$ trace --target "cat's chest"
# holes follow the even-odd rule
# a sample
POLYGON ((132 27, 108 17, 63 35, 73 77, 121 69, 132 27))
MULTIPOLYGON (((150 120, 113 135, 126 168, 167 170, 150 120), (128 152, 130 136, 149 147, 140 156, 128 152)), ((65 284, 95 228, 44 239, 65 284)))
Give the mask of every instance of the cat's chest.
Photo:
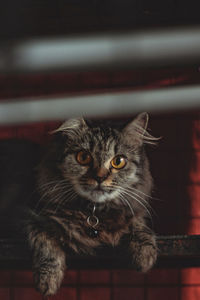
POLYGON ((72 248, 76 248, 76 247, 80 249, 84 247, 90 247, 92 248, 97 247, 102 244, 106 244, 114 246, 118 245, 122 237, 130 232, 130 228, 132 220, 132 218, 126 215, 122 212, 116 212, 112 211, 107 213, 97 212, 95 215, 95 219, 90 213, 79 211, 74 211, 66 210, 64 214, 60 217, 56 217, 56 221, 60 223, 65 231, 66 236, 69 237, 69 241, 71 244, 72 248))

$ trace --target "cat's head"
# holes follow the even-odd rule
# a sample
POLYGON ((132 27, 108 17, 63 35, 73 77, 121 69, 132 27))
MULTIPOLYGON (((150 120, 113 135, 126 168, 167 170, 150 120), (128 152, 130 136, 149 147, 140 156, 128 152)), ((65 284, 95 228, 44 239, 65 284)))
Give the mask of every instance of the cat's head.
POLYGON ((145 180, 146 173, 149 176, 148 164, 143 148, 144 143, 154 143, 153 137, 147 133, 146 129, 148 121, 148 114, 142 113, 129 123, 125 127, 121 129, 106 125, 102 123, 98 124, 95 122, 88 122, 82 119, 71 119, 62 124, 58 129, 53 132, 57 135, 61 135, 64 141, 63 153, 59 168, 62 173, 62 177, 73 186, 74 191, 80 196, 95 202, 100 203, 116 199, 120 200, 124 197, 126 197, 127 189, 141 184, 141 180, 145 180))

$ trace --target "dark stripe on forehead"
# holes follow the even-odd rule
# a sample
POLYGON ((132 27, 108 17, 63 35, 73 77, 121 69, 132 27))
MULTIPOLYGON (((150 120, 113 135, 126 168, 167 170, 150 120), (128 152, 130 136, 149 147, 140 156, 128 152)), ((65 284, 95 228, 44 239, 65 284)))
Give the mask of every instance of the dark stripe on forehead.
POLYGON ((117 142, 118 138, 118 135, 116 131, 109 127, 107 127, 102 125, 98 127, 94 127, 90 126, 88 129, 87 133, 82 138, 83 144, 87 144, 89 148, 88 150, 92 152, 93 152, 95 147, 97 149, 100 151, 108 151, 115 139, 117 142))
POLYGON ((116 155, 118 153, 119 145, 116 143, 114 147, 114 151, 116 155))
POLYGON ((88 134, 88 139, 89 149, 91 153, 93 150, 95 145, 95 141, 91 132, 88 134))
POLYGON ((97 146, 99 151, 103 151, 103 145, 102 141, 99 141, 97 146))
POLYGON ((111 147, 114 141, 113 137, 110 137, 107 142, 106 145, 106 149, 107 151, 110 150, 111 147))

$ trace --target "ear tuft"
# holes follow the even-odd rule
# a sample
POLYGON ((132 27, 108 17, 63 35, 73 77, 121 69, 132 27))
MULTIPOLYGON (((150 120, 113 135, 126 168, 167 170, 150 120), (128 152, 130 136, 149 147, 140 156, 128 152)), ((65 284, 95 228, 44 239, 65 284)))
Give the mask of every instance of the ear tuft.
POLYGON ((87 125, 84 119, 83 118, 80 118, 76 119, 70 119, 66 121, 58 128, 52 131, 51 134, 55 134, 60 132, 61 133, 66 134, 73 131, 80 129, 84 129, 82 128, 87 127, 87 125))
POLYGON ((155 144, 158 139, 160 138, 156 138, 149 134, 147 130, 149 118, 149 116, 146 112, 142 112, 144 113, 141 113, 131 122, 124 128, 123 132, 126 137, 135 144, 141 145, 143 143, 151 144, 155 144))

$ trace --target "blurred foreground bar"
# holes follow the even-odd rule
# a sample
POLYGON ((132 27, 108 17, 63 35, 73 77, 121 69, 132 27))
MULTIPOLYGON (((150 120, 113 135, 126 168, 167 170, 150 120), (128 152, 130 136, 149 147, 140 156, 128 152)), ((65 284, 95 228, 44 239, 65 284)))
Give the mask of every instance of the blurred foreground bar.
MULTIPOLYGON (((200 235, 194 235, 192 236, 162 236, 158 237, 159 258, 156 267, 185 267, 200 266, 200 235)), ((12 269, 16 268, 20 269, 31 269, 31 256, 23 241, 21 240, 4 239, 0 239, 0 269, 12 269)), ((130 259, 121 255, 116 255, 112 253, 112 255, 107 255, 99 257, 72 256, 68 258, 68 264, 69 269, 100 269, 133 268, 130 263, 130 259)))
POLYGON ((98 34, 91 36, 82 35, 77 37, 68 38, 40 39, 30 39, 5 42, 0 47, 0 72, 9 72, 13 73, 26 72, 39 72, 56 70, 77 71, 83 71, 104 69, 108 69, 152 67, 163 67, 182 64, 183 65, 187 64, 200 63, 200 27, 186 28, 176 28, 133 32, 129 33, 111 34, 98 34))
POLYGON ((73 96, 53 98, 40 98, 12 99, 8 101, 0 101, 0 125, 8 125, 24 123, 30 123, 42 121, 47 121, 64 120, 68 118, 81 116, 88 117, 103 117, 128 115, 142 111, 155 112, 166 112, 176 110, 184 111, 184 110, 200 108, 200 85, 194 85, 190 86, 176 87, 167 88, 153 89, 142 91, 131 91, 107 93, 78 96, 73 96))

